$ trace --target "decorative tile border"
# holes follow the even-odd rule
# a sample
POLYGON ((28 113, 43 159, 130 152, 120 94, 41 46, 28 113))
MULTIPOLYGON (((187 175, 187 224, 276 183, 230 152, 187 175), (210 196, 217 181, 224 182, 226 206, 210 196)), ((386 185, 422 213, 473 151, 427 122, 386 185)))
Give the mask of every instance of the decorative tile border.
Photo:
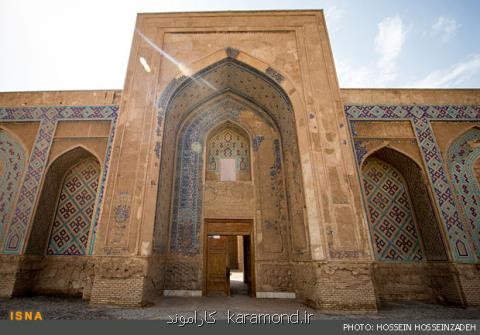
MULTIPOLYGON (((407 120, 411 121, 420 147, 423 159, 428 171, 428 175, 434 192, 435 199, 440 210, 443 223, 446 229, 454 260, 462 262, 473 262, 477 259, 472 248, 455 203, 451 185, 449 184, 440 151, 434 136, 430 121, 480 121, 480 106, 459 106, 405 105, 345 105, 344 109, 351 126, 352 136, 355 136, 355 123, 363 121, 407 120)), ((354 141, 354 147, 358 169, 366 152, 363 141, 354 141)))
POLYGON ((58 121, 67 120, 111 120, 112 124, 104 165, 99 198, 96 209, 90 245, 89 254, 92 253, 96 229, 104 191, 104 186, 110 157, 112 141, 119 107, 115 105, 109 106, 56 106, 36 107, 0 108, 0 121, 41 121, 27 167, 27 172, 23 181, 12 221, 6 231, 2 253, 9 254, 21 254, 25 244, 26 232, 31 221, 35 205, 39 196, 41 181, 45 171, 49 153, 58 121))

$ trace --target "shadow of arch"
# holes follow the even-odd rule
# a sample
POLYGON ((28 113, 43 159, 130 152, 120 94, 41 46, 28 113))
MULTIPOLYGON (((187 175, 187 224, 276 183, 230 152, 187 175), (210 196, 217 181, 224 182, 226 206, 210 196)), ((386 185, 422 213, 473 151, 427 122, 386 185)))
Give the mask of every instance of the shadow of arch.
POLYGON ((64 150, 49 158, 49 163, 46 169, 48 170, 51 165, 59 158, 65 154, 66 154, 74 150, 80 149, 86 152, 92 156, 97 162, 101 162, 102 160, 96 152, 87 147, 82 144, 75 144, 69 147, 68 147, 64 150))
POLYGON ((65 152, 58 156, 49 164, 45 178, 43 183, 41 195, 36 209, 34 218, 30 232, 25 254, 30 255, 45 255, 47 245, 49 241, 50 235, 60 193, 66 174, 83 161, 90 160, 94 161, 98 165, 99 177, 100 175, 100 165, 97 156, 82 146, 78 146, 65 152))
POLYGON ((363 166, 363 164, 368 157, 373 156, 376 154, 374 153, 381 152, 384 148, 387 152, 389 150, 397 152, 402 155, 411 160, 412 162, 413 163, 417 165, 419 169, 421 169, 422 163, 410 154, 390 143, 386 143, 388 144, 382 144, 375 147, 364 156, 361 161, 360 166, 363 166))

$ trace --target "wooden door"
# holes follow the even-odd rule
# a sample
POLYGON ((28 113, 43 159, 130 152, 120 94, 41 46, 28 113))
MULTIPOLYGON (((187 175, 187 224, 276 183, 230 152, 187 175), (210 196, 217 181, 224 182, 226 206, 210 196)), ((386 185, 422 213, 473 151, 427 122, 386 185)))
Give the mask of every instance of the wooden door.
POLYGON ((250 236, 244 236, 243 240, 244 246, 243 244, 244 258, 244 282, 249 285, 248 286, 249 290, 249 295, 253 295, 252 286, 252 280, 253 282, 252 273, 252 266, 251 257, 252 257, 251 253, 250 236))
POLYGON ((207 239, 207 295, 229 295, 230 288, 229 271, 227 267, 228 251, 228 237, 219 235, 209 235, 207 239))

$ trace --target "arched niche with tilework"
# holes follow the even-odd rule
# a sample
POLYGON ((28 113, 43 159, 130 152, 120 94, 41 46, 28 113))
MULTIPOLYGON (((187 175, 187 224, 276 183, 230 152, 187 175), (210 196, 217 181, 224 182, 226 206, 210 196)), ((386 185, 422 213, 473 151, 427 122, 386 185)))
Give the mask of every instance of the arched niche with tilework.
POLYGON ((12 218, 15 208, 16 201, 26 167, 27 158, 22 143, 9 132, 1 128, 0 129, 0 241, 2 241, 5 231, 7 230, 12 218))
POLYGON ((384 147, 373 153, 364 160, 362 167, 363 190, 367 211, 372 244, 377 261, 386 261, 415 262, 422 261, 443 261, 448 259, 439 222, 435 212, 426 177, 420 166, 410 158, 396 150, 384 147))
POLYGON ((477 253, 477 257, 480 258, 480 128, 473 127, 458 137, 448 148, 446 160, 451 183, 453 184, 459 206, 463 217, 466 222, 466 227, 469 231, 469 234, 477 253))
POLYGON ((96 204, 99 180, 101 169, 97 158, 89 151, 79 146, 64 153, 56 158, 49 166, 43 185, 41 196, 36 211, 27 246, 26 253, 32 255, 86 255, 91 233, 91 223, 96 204))

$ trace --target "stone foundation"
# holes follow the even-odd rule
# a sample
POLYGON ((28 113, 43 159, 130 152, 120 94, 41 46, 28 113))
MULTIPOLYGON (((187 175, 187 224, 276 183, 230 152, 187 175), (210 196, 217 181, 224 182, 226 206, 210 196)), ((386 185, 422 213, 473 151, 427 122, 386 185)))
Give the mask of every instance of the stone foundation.
POLYGON ((79 296, 89 300, 93 277, 93 264, 89 257, 73 256, 9 256, 5 255, 0 257, 0 296, 5 297, 31 295, 38 295, 79 296))
POLYGON ((443 303, 443 302, 456 305, 465 305, 465 300, 463 297, 462 289, 460 285, 458 277, 456 273, 454 264, 447 262, 430 262, 429 270, 430 278, 435 296, 435 301, 443 303))
POLYGON ((433 303, 437 302, 444 303, 462 304, 460 289, 454 275, 450 264, 446 262, 395 263, 390 263, 376 262, 373 267, 373 274, 376 291, 379 302, 396 301, 405 301, 412 300, 433 303))
POLYGON ((295 290, 293 278, 292 264, 286 263, 276 262, 278 263, 257 263, 257 270, 256 274, 257 280, 257 297, 259 292, 294 292, 295 290))
POLYGON ((95 276, 92 289, 90 303, 93 304, 110 304, 124 306, 141 306, 147 304, 147 300, 145 294, 148 290, 147 289, 146 281, 148 265, 148 258, 144 257, 98 257, 95 266, 95 276))
POLYGON ((455 264, 456 271, 463 295, 464 299, 464 304, 467 306, 480 306, 480 264, 455 264))
POLYGON ((20 256, 0 255, 0 298, 9 298, 12 296, 15 284, 16 276, 21 258, 20 256))
MULTIPOLYGON (((384 302, 412 300, 430 303, 445 303, 466 306, 480 306, 480 267, 474 264, 457 264, 445 262, 403 263, 334 262, 266 263, 259 261, 257 265, 257 293, 268 292, 283 294, 293 294, 304 301, 310 306, 326 312, 372 312, 377 310, 377 305, 384 302)), ((70 256, 20 256, 0 255, 0 298, 7 298, 12 296, 33 295, 81 296, 92 304, 110 304, 128 307, 145 305, 151 302, 154 297, 161 296, 165 292, 202 292, 202 270, 196 261, 166 260, 163 256, 155 255, 148 257, 92 257, 70 256)))
POLYGON ((164 286, 164 290, 202 290, 202 278, 203 266, 202 261, 192 257, 183 257, 181 258, 169 259, 166 263, 165 267, 164 286))
POLYGON ((372 277, 372 268, 371 263, 365 262, 313 262, 294 266, 294 276, 297 288, 299 288, 299 295, 311 307, 327 312, 375 312, 377 309, 377 305, 372 277))

